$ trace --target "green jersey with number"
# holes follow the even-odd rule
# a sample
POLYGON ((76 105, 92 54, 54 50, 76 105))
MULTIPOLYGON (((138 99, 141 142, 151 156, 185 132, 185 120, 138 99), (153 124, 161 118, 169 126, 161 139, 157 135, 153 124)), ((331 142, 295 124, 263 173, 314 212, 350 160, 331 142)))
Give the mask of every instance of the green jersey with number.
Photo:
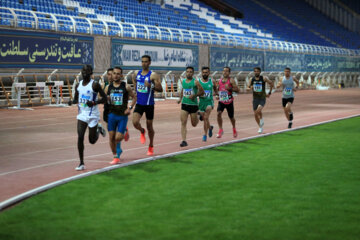
POLYGON ((197 95, 198 89, 195 82, 195 78, 194 78, 189 82, 187 82, 187 79, 183 79, 182 83, 183 93, 182 104, 193 105, 198 105, 197 95), (196 96, 192 99, 190 99, 191 94, 196 96))

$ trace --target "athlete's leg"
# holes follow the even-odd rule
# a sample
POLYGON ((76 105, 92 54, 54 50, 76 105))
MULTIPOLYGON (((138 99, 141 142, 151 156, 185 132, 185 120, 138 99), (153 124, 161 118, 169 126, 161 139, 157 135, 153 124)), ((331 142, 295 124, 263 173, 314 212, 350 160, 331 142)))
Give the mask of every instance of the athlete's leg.
POLYGON ((99 137, 99 132, 100 134, 98 127, 98 125, 95 126, 90 128, 89 126, 89 141, 91 144, 95 144, 97 141, 99 137))
POLYGON ((153 128, 153 120, 146 120, 147 127, 149 139, 150 140, 149 147, 153 147, 153 144, 155 132, 153 128))
POLYGON ((181 110, 180 114, 181 126, 181 130, 182 140, 185 141, 186 141, 186 140, 187 128, 186 130, 187 121, 189 113, 187 111, 183 110, 181 110))
POLYGON ((116 132, 114 131, 109 131, 109 142, 111 150, 114 156, 116 156, 117 152, 116 146, 115 135, 116 132))
POLYGON ((199 120, 197 116, 198 115, 197 112, 195 113, 191 113, 190 115, 191 123, 193 127, 196 127, 199 122, 199 120))
POLYGON ((204 114, 203 119, 204 117, 204 135, 208 135, 207 134, 210 128, 210 123, 209 118, 212 110, 212 106, 207 106, 207 107, 204 113, 202 114, 204 114))
POLYGON ((258 105, 257 109, 254 111, 255 119, 258 125, 260 126, 260 119, 262 119, 262 111, 263 107, 262 105, 258 105))
POLYGON ((87 123, 80 120, 78 120, 77 124, 78 142, 78 150, 80 161, 80 165, 84 165, 84 156, 83 158, 84 152, 84 136, 88 125, 87 123))
POLYGON ((132 123, 133 121, 133 126, 142 133, 144 132, 144 128, 142 127, 140 123, 141 115, 139 113, 135 112, 133 114, 132 123))

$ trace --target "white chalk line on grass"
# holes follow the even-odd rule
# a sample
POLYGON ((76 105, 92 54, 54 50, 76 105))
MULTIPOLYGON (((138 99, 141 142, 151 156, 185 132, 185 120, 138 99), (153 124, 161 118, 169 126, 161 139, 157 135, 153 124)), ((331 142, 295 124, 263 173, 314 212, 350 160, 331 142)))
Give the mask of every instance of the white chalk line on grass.
POLYGON ((74 176, 64 179, 53 182, 31 190, 13 197, 0 203, 0 211, 14 204, 32 196, 60 185, 89 176, 105 172, 124 167, 147 162, 155 160, 174 156, 178 155, 202 150, 230 144, 235 143, 241 142, 249 140, 273 135, 281 133, 303 129, 323 124, 351 118, 360 116, 359 114, 349 116, 325 121, 324 121, 303 126, 291 129, 287 129, 265 134, 254 136, 249 137, 241 139, 237 139, 225 142, 209 145, 193 149, 190 149, 162 155, 140 159, 118 165, 115 165, 91 171, 74 176))

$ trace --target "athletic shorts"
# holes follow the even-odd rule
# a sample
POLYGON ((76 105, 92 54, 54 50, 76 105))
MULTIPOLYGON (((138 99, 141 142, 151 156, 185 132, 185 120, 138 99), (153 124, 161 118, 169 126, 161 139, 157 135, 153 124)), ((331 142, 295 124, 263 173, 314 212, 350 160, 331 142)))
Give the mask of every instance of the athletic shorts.
POLYGON ((153 120, 154 116, 154 105, 144 105, 136 104, 134 112, 139 113, 141 117, 145 111, 146 119, 149 120, 153 120))
POLYGON ((196 113, 199 109, 200 108, 196 105, 181 104, 181 110, 183 110, 189 113, 189 114, 196 113))
POLYGON ((217 112, 223 112, 225 108, 227 110, 228 116, 231 120, 234 116, 234 106, 232 101, 230 104, 225 104, 221 102, 218 103, 217 112))
POLYGON ((257 98, 253 99, 253 109, 255 112, 260 104, 262 107, 264 107, 266 103, 266 99, 265 98, 263 99, 255 99, 257 98))
POLYGON ((295 98, 282 98, 282 106, 285 107, 286 107, 286 105, 288 102, 293 103, 294 99, 295 98))
POLYGON ((199 111, 201 112, 205 112, 208 106, 211 106, 212 110, 214 108, 214 104, 213 101, 209 100, 201 100, 200 98, 199 105, 199 111))
POLYGON ((121 132, 120 133, 124 134, 125 132, 128 120, 128 116, 123 116, 117 115, 113 113, 109 113, 108 116, 108 129, 109 133, 111 131, 121 132))
POLYGON ((100 117, 95 115, 96 116, 86 116, 83 114, 81 114, 77 116, 77 119, 83 122, 87 123, 89 128, 93 128, 93 127, 97 126, 98 123, 100 119, 100 117))

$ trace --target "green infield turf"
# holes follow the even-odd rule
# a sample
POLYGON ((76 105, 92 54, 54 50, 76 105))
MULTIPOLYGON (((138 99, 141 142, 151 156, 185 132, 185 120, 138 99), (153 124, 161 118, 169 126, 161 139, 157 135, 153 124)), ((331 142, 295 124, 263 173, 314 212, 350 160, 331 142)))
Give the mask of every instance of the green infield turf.
POLYGON ((12 208, 0 213, 0 239, 49 239, 53 240, 62 239, 218 239, 274 239, 299 240, 310 239, 329 240, 360 239, 360 118, 350 119, 225 146, 191 153, 119 169, 90 177, 66 184, 33 197, 12 208))

